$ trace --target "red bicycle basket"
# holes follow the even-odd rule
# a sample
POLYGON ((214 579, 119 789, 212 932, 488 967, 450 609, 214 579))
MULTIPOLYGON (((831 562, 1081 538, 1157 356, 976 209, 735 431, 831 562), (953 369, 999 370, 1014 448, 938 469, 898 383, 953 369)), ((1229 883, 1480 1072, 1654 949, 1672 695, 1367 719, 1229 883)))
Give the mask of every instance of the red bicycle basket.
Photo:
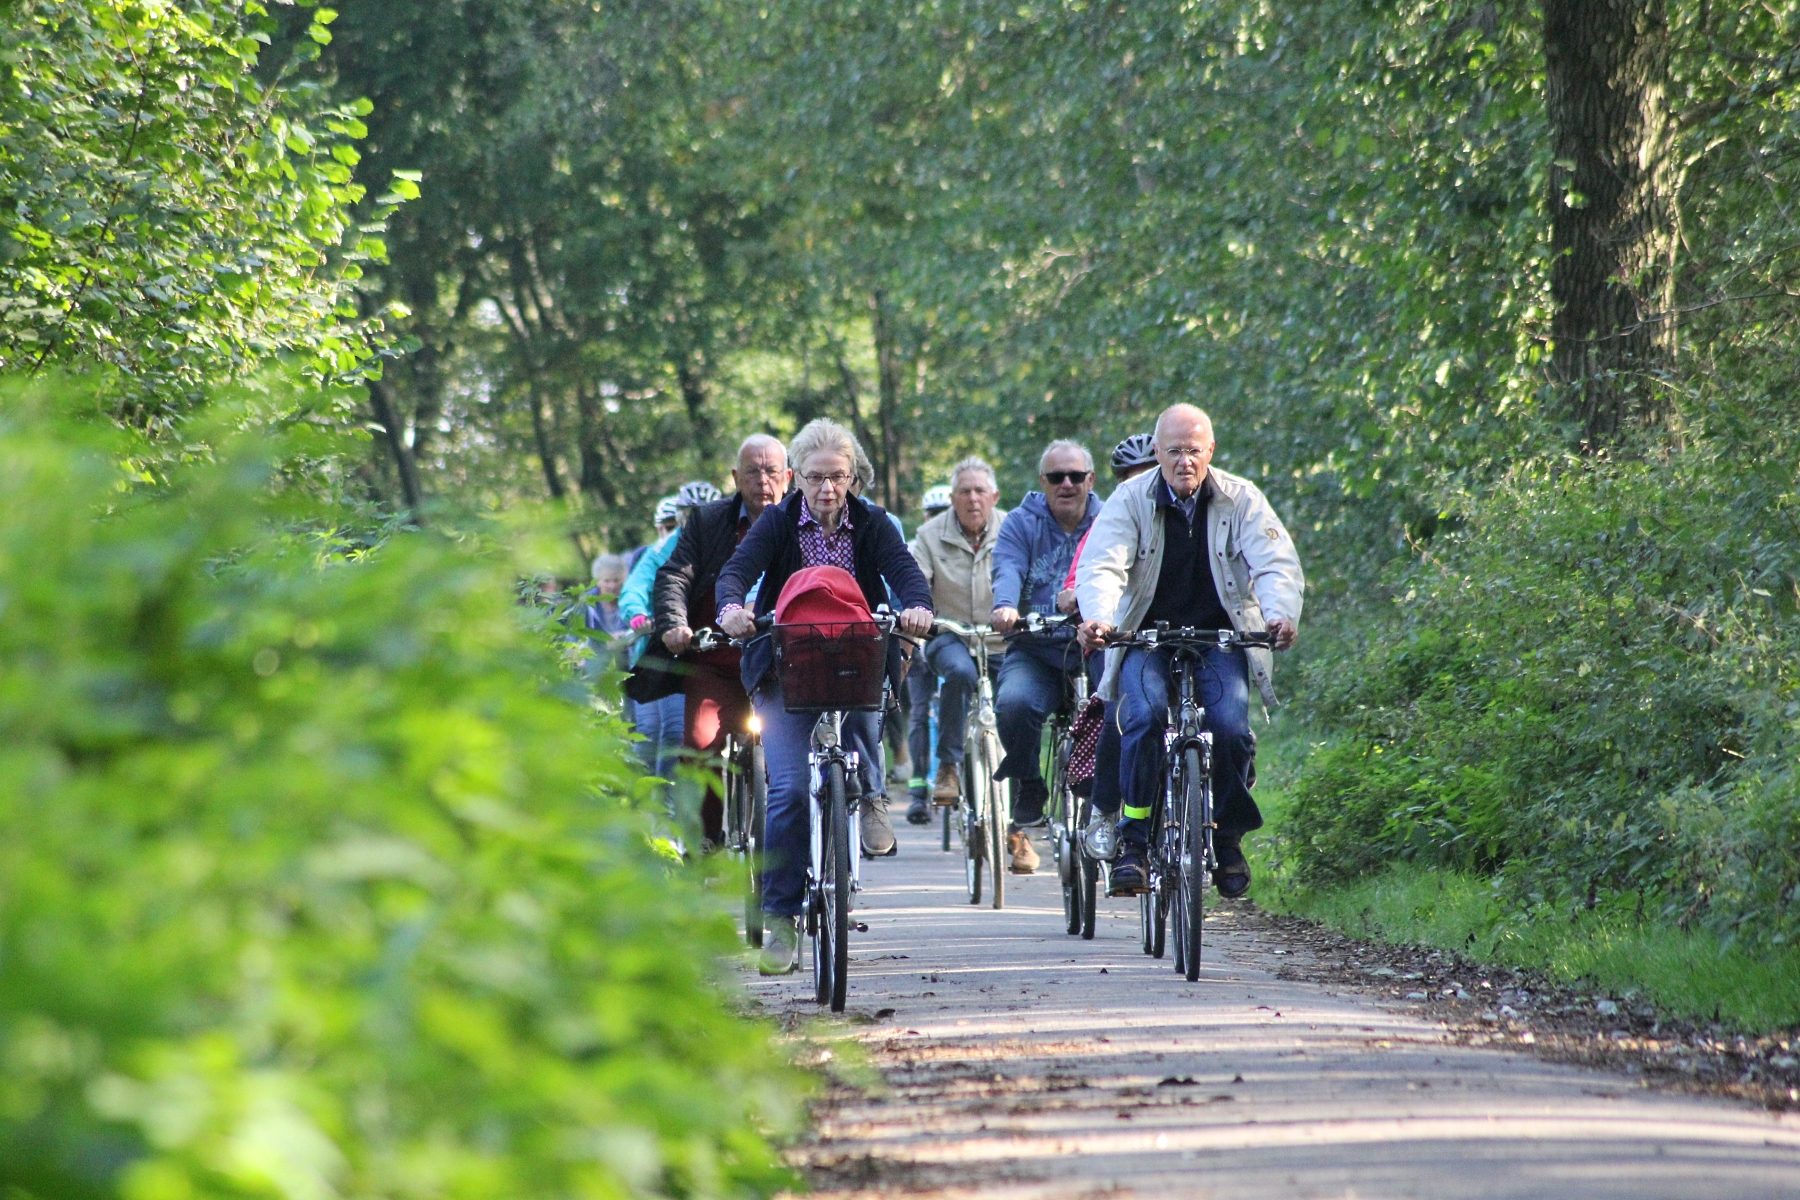
POLYGON ((870 621, 778 625, 774 627, 776 664, 785 710, 792 712, 820 712, 834 710, 879 711, 883 706, 887 635, 870 621))

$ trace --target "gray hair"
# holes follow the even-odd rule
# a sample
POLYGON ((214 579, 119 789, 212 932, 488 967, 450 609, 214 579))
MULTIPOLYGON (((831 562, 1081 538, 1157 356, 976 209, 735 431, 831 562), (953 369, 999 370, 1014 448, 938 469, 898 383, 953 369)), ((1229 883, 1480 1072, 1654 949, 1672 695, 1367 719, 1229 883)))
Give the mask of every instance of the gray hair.
POLYGON ((1069 439, 1057 439, 1048 444, 1040 456, 1037 473, 1042 474, 1046 463, 1051 455, 1059 451, 1072 450, 1080 453, 1086 465, 1086 470, 1092 473, 1096 466, 1091 452, 1082 444, 1069 439))
POLYGON ((819 418, 810 422, 798 431, 788 445, 788 465, 798 472, 803 471, 809 457, 820 452, 842 454, 852 465, 850 469, 860 477, 860 467, 868 461, 857 440, 850 430, 835 422, 825 418, 819 418))
POLYGON ((591 567, 591 574, 593 578, 597 579, 608 570, 616 570, 622 574, 626 572, 626 562, 624 556, 611 553, 602 553, 593 560, 591 567))
POLYGON ((997 476, 993 467, 985 460, 978 456, 971 455, 961 460, 954 465, 949 474, 949 485, 953 491, 961 474, 968 472, 976 472, 986 475, 990 490, 998 492, 997 476))

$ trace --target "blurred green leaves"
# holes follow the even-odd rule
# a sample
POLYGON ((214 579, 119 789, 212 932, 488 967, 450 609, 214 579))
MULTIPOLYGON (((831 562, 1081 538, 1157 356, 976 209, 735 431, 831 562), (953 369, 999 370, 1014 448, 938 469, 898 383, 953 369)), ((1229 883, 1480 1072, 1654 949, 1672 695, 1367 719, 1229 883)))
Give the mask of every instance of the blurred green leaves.
POLYGON ((656 862, 630 801, 641 781, 617 720, 568 700, 554 650, 509 602, 514 563, 496 551, 403 534, 347 560, 329 507, 278 484, 279 446, 241 439, 148 489, 123 464, 134 443, 14 393, 0 427, 0 503, 9 514, 0 542, 0 982, 0 1190, 23 1197, 764 1195, 787 1180, 765 1138, 793 1127, 800 1085, 767 1035, 728 1007, 719 962, 734 944, 729 924, 689 878, 656 862))

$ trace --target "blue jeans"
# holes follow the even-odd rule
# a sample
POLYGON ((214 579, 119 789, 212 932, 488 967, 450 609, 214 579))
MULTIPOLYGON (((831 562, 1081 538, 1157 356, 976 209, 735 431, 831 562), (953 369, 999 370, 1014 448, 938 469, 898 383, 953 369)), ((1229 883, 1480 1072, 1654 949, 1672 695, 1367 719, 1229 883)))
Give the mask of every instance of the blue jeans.
POLYGON ((679 693, 663 699, 635 706, 636 729, 644 739, 637 747, 646 772, 673 783, 683 743, 685 711, 685 696, 679 693))
POLYGON ((1066 702, 1069 678, 1084 667, 1082 652, 1072 639, 1048 640, 1023 638, 1012 642, 999 668, 995 699, 996 717, 1003 758, 995 778, 1016 780, 1013 792, 1013 824, 1029 824, 1042 818, 1046 789, 1040 766, 1040 739, 1045 720, 1066 702))
MULTIPOLYGON (((811 735, 819 714, 786 712, 778 684, 770 682, 753 696, 755 710, 761 720, 768 788, 762 911, 773 916, 794 916, 802 913, 810 848, 809 803, 809 756, 811 735)), ((854 712, 844 715, 842 745, 859 756, 860 779, 846 780, 851 797, 879 792, 880 712, 854 712)), ((858 828, 854 820, 849 827, 853 854, 857 852, 858 828)))
MULTIPOLYGON (((1228 843, 1261 826, 1263 818, 1248 789, 1256 741, 1249 725, 1248 672, 1243 650, 1206 649, 1194 670, 1195 698, 1204 708, 1202 728, 1212 732, 1214 745, 1212 779, 1219 837, 1228 843)), ((1169 672, 1170 650, 1128 649, 1120 668, 1118 700, 1121 733, 1119 778, 1125 807, 1118 829, 1121 843, 1148 844, 1148 814, 1163 788, 1165 765, 1164 730, 1169 708, 1174 701, 1169 672)))
POLYGON ((916 775, 927 776, 930 759, 928 743, 929 705, 935 689, 939 704, 936 760, 941 764, 958 765, 963 761, 968 714, 978 687, 978 669, 973 656, 962 639, 952 634, 940 634, 923 647, 923 662, 915 663, 910 680, 913 708, 909 743, 916 775))

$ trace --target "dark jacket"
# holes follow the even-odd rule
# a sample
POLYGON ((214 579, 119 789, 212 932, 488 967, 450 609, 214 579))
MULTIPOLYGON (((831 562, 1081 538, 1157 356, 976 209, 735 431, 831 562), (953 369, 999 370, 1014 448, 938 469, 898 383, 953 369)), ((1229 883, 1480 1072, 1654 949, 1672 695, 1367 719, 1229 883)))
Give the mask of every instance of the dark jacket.
POLYGON ((714 594, 719 574, 738 547, 738 526, 745 512, 741 495, 735 494, 696 509, 683 527, 669 559, 659 568, 655 577, 653 610, 654 632, 657 638, 678 625, 696 629, 715 621, 714 594))
MULTIPOLYGON (((779 503, 766 508, 720 573, 714 592, 718 609, 744 602, 745 595, 759 577, 763 580, 757 591, 754 610, 757 617, 772 611, 788 578, 803 567, 799 534, 801 495, 797 490, 779 503)), ((931 589, 884 509, 851 495, 848 502, 857 583, 871 609, 888 602, 890 588, 902 608, 933 609, 931 589)), ((754 692, 773 665, 773 648, 768 636, 758 636, 744 650, 741 673, 747 691, 754 692)), ((890 639, 888 662, 890 683, 899 688, 901 655, 899 639, 890 639)))

